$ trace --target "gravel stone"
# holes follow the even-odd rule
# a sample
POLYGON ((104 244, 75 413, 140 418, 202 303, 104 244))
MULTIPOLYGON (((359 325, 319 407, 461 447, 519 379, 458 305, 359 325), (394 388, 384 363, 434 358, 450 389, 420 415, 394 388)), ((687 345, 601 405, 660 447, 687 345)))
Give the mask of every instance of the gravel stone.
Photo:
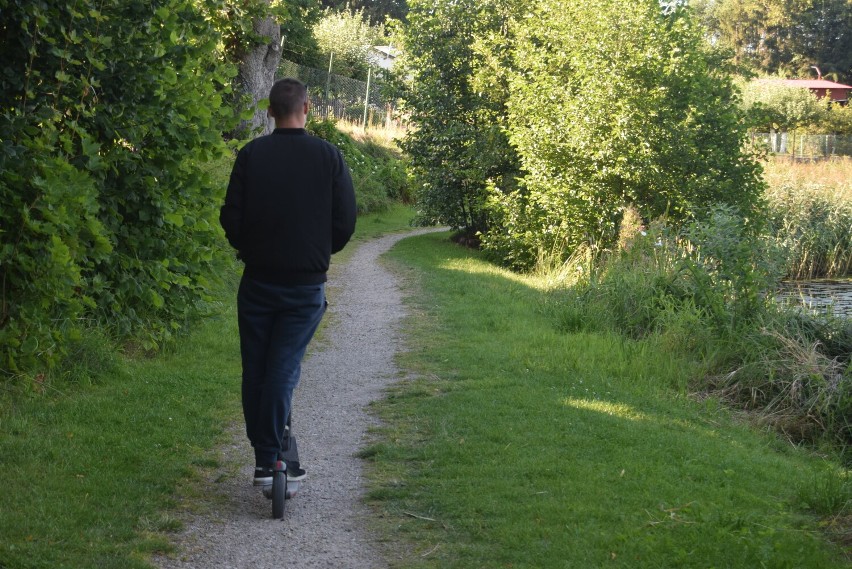
MULTIPOLYGON (((366 430, 375 421, 364 411, 367 404, 382 397, 384 389, 399 376, 393 359, 401 344, 399 324, 405 314, 398 279, 379 264, 378 257, 402 238, 436 229, 425 229, 387 236, 359 244, 347 264, 332 267, 327 293, 330 304, 323 339, 315 339, 303 364, 301 382, 294 395, 293 425, 303 466, 309 473, 296 498, 287 501, 283 520, 271 519, 271 502, 252 486, 253 456, 241 423, 230 427, 230 443, 215 451, 222 466, 210 475, 205 492, 210 501, 196 514, 187 514, 182 532, 175 537, 176 554, 151 560, 159 569, 274 568, 283 567, 349 569, 379 569, 387 566, 363 522, 371 513, 361 501, 364 493, 361 461, 353 455, 366 443, 366 430)), ((235 394, 240 389, 235 378, 235 394)))

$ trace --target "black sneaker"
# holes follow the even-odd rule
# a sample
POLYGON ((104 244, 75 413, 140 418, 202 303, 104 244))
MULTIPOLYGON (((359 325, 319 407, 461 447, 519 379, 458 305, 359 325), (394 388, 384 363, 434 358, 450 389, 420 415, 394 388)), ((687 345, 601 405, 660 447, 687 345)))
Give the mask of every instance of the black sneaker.
POLYGON ((287 465, 287 478, 288 482, 295 482, 303 480, 306 478, 306 471, 300 467, 298 462, 288 462, 287 465))
POLYGON ((273 474, 274 468, 271 466, 257 466, 255 469, 253 483, 254 486, 271 486, 273 482, 273 474))

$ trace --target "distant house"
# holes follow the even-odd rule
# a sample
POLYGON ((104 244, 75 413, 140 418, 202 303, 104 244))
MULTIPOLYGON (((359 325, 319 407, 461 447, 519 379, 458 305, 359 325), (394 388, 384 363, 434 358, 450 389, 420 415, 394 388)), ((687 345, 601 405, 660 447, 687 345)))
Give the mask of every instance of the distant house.
POLYGON ((830 101, 844 105, 848 103, 850 91, 852 91, 852 86, 833 82, 827 80, 821 79, 763 79, 759 80, 766 83, 777 84, 789 87, 808 89, 818 98, 822 99, 827 97, 830 101))
POLYGON ((393 68, 394 62, 400 53, 400 51, 392 46, 373 46, 370 51, 369 55, 371 62, 385 70, 390 70, 393 68))

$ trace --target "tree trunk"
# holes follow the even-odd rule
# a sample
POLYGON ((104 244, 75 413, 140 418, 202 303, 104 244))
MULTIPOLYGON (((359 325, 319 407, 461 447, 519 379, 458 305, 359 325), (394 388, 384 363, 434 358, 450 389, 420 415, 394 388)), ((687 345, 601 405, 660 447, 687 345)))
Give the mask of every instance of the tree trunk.
POLYGON ((253 21, 253 28, 256 34, 267 39, 266 43, 254 46, 246 52, 240 60, 237 78, 237 85, 241 92, 249 96, 255 109, 254 116, 250 119, 241 123, 237 130, 241 135, 256 134, 269 134, 275 126, 266 114, 267 110, 266 106, 258 107, 257 102, 268 97, 275 79, 275 75, 281 59, 280 41, 281 37, 279 24, 272 16, 253 21))

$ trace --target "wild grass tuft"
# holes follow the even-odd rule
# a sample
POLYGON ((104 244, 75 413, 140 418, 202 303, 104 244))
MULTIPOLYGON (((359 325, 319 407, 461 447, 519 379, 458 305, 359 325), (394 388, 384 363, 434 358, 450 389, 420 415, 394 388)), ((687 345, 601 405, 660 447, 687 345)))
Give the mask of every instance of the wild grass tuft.
POLYGON ((825 322, 811 321, 810 317, 777 313, 766 317, 764 326, 741 338, 739 361, 728 364, 735 369, 720 375, 707 377, 708 388, 736 405, 753 411, 762 423, 770 425, 794 442, 829 440, 837 444, 842 449, 852 443, 852 425, 850 413, 852 409, 852 390, 850 386, 849 354, 835 354, 820 338, 820 328, 829 328, 834 332, 842 328, 825 322))
POLYGON ((842 450, 852 443, 852 375, 850 360, 852 349, 852 322, 785 309, 774 302, 772 295, 781 273, 777 250, 772 241, 747 232, 745 224, 729 211, 718 209, 703 222, 691 224, 675 235, 660 221, 641 233, 631 226, 628 236, 622 236, 620 249, 598 259, 587 279, 554 291, 548 309, 560 328, 568 332, 609 330, 633 339, 649 338, 656 344, 696 363, 690 383, 693 390, 711 392, 739 408, 748 409, 760 423, 771 425, 795 442, 829 440, 842 450))

